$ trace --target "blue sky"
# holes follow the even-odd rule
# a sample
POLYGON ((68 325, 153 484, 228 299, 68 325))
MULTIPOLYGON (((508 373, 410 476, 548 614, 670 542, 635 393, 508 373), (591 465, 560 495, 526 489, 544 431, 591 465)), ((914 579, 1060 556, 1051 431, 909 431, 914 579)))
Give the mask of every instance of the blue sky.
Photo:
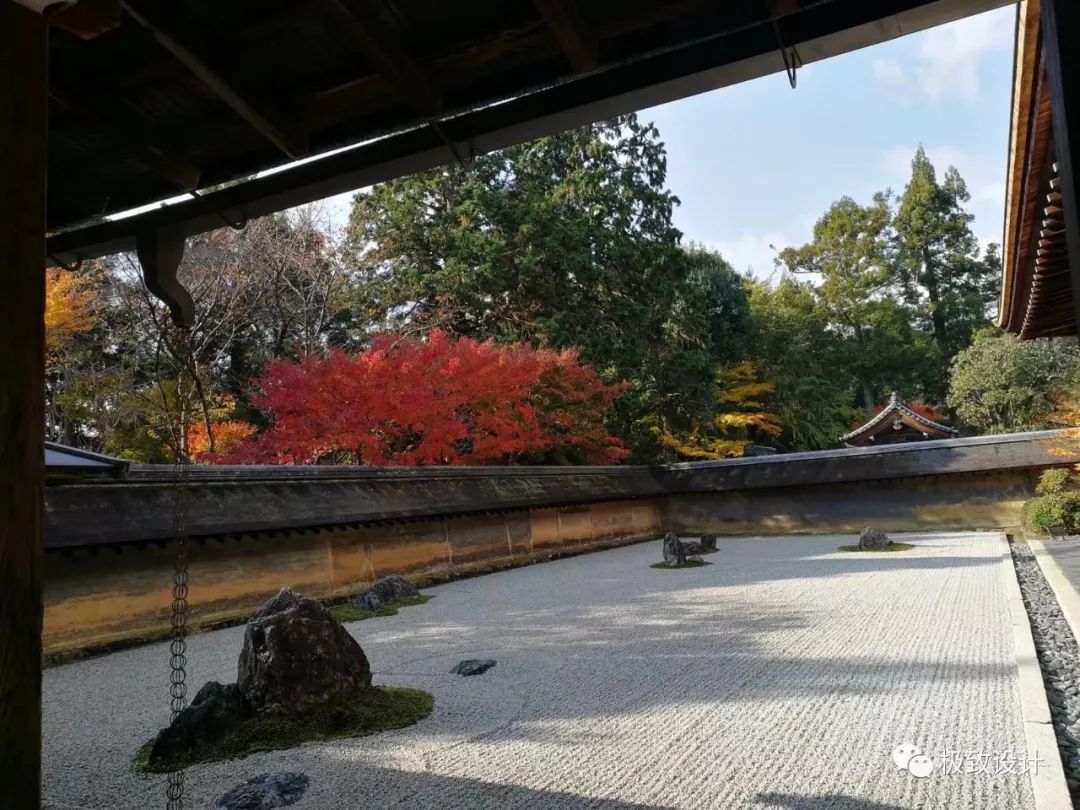
POLYGON ((975 232, 983 242, 1001 242, 1008 135, 1015 8, 1007 7, 801 68, 795 91, 782 73, 639 112, 642 119, 655 122, 667 147, 669 166, 668 185, 682 200, 674 219, 686 238, 719 249, 737 270, 765 277, 774 272, 772 244, 778 249, 808 241, 813 224, 831 202, 846 194, 863 203, 887 185, 901 192, 909 174, 909 161, 921 142, 941 176, 950 163, 956 166, 969 185, 975 232))

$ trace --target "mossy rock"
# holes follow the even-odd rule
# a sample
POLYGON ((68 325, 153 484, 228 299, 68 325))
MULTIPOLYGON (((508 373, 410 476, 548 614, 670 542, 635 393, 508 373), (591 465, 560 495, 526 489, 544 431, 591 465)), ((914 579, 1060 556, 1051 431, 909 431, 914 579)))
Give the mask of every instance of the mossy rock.
POLYGON ((360 737, 413 725, 430 715, 434 705, 434 697, 426 691, 411 688, 389 687, 374 687, 365 691, 360 698, 343 704, 318 710, 310 710, 299 716, 257 715, 240 721, 235 728, 213 743, 168 763, 149 763, 152 740, 142 746, 133 760, 133 771, 144 773, 162 773, 200 763, 237 759, 256 752, 287 749, 307 742, 360 737))
POLYGON ((839 551, 850 552, 871 553, 894 552, 905 551, 910 550, 916 547, 915 544, 891 542, 887 545, 881 546, 861 547, 856 544, 848 545, 843 545, 839 547, 839 551))
POLYGON ((669 570, 677 569, 698 568, 713 564, 711 562, 700 560, 688 560, 682 564, 671 564, 664 562, 660 562, 650 565, 651 568, 669 570))
POLYGON ((401 607, 421 605, 431 600, 431 596, 421 595, 421 596, 402 599, 386 603, 376 610, 372 611, 361 609, 352 601, 330 606, 328 609, 333 616, 341 622, 348 622, 359 621, 376 617, 396 615, 401 607))

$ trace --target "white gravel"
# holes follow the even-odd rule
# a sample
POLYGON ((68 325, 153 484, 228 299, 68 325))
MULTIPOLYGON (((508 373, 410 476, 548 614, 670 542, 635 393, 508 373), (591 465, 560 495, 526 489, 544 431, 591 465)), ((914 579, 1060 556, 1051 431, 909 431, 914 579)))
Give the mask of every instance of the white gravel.
MULTIPOLYGON (((1009 554, 999 534, 914 535, 918 549, 894 554, 845 554, 836 549, 852 537, 723 538, 710 566, 683 570, 650 569, 661 553, 658 541, 432 587, 433 601, 389 617, 349 625, 372 661, 378 683, 424 687, 437 697, 433 715, 413 728, 355 740, 324 743, 188 769, 186 807, 203 807, 236 783, 268 770, 304 771, 311 786, 295 810, 351 808, 764 808, 888 810, 892 808, 1031 808, 1030 779, 1015 773, 945 774, 940 766, 922 780, 894 766, 890 752, 901 742, 915 743, 929 753, 975 751, 992 756, 1024 749, 1008 608, 1003 598, 1001 554, 1009 554), (472 679, 448 673, 463 658, 495 658, 497 667, 472 679)), ((131 774, 130 756, 167 718, 167 649, 160 644, 47 670, 44 682, 44 794, 53 806, 115 810, 163 806, 163 778, 131 774)), ((233 679, 243 628, 232 628, 191 638, 189 684, 233 679)))

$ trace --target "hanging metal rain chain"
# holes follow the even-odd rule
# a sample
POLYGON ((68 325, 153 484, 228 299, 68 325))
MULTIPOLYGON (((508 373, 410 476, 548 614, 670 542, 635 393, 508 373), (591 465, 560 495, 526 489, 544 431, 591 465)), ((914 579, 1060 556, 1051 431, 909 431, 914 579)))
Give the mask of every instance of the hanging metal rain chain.
MULTIPOLYGON (((174 468, 174 504, 172 533, 176 547, 172 588, 170 654, 170 724, 187 707, 186 662, 186 631, 188 608, 187 511, 189 492, 189 460, 186 448, 186 419, 187 409, 182 401, 177 401, 176 460, 174 468)), ((184 771, 182 767, 174 767, 167 775, 166 798, 166 810, 184 810, 184 771)), ((180 335, 181 368, 177 377, 177 396, 182 400, 183 374, 190 360, 192 373, 195 373, 189 331, 182 328, 180 335)))

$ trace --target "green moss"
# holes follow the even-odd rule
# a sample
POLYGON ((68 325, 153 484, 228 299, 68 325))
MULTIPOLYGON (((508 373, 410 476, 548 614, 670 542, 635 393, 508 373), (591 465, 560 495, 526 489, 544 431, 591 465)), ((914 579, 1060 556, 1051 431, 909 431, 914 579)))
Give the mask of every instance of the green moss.
POLYGON ((369 611, 361 609, 352 602, 347 602, 329 606, 328 609, 333 616, 343 623, 363 620, 381 616, 387 616, 396 615, 401 607, 425 604, 433 597, 422 594, 421 596, 396 600, 385 604, 376 611, 369 611))
POLYGON ((894 552, 910 550, 916 547, 914 544, 891 542, 888 546, 861 548, 856 544, 840 546, 838 550, 848 552, 865 552, 869 553, 884 552, 894 552))
POLYGON ((650 565, 651 568, 658 569, 672 570, 674 569, 697 568, 713 564, 711 562, 703 561, 688 560, 681 565, 675 564, 669 564, 665 562, 660 562, 650 565))
POLYGON ((244 720, 228 734, 211 745, 173 762, 151 764, 148 759, 152 742, 147 742, 135 755, 132 766, 136 772, 163 773, 175 767, 187 767, 193 764, 242 758, 252 753, 291 748, 306 742, 367 736, 382 731, 410 726, 427 717, 433 709, 434 699, 430 693, 418 689, 391 687, 373 687, 354 702, 319 710, 311 710, 299 717, 257 716, 244 720))

